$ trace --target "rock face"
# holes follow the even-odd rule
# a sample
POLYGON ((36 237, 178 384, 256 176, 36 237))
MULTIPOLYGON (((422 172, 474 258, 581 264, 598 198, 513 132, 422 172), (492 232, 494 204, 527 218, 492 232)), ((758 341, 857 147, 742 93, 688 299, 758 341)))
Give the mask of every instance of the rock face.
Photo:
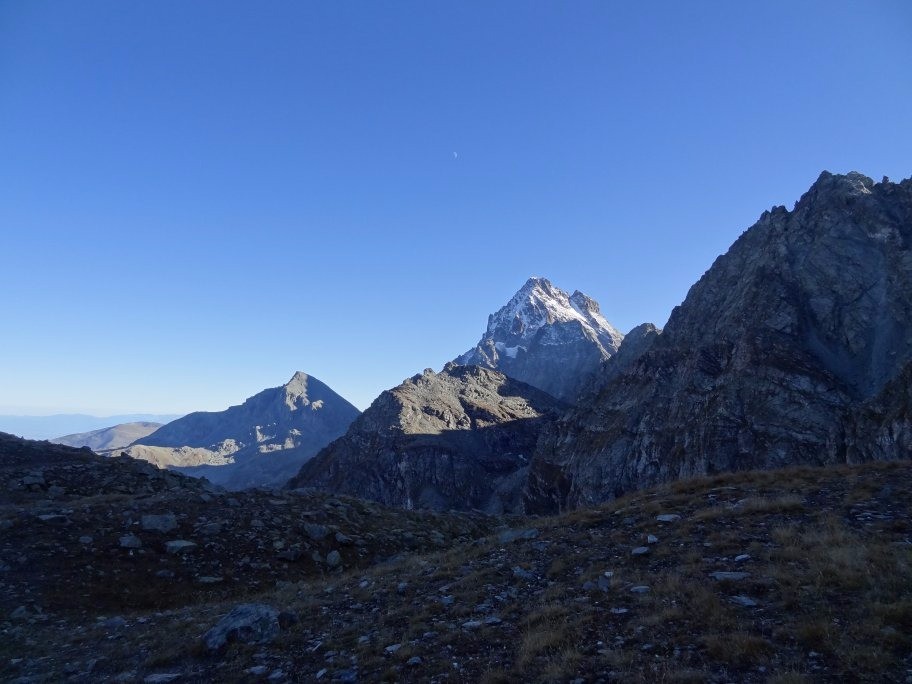
POLYGON ((310 487, 357 496, 407 508, 454 509, 481 509, 489 512, 516 511, 521 507, 521 492, 531 455, 542 427, 567 407, 546 393, 488 368, 450 364, 440 374, 428 370, 381 394, 343 436, 303 466, 300 473, 288 484, 291 488, 310 487))
POLYGON ((286 385, 262 391, 239 405, 220 412, 196 412, 169 423, 151 434, 136 441, 123 453, 195 476, 204 476, 214 483, 233 489, 261 486, 280 486, 298 471, 302 464, 334 439, 342 435, 360 411, 320 381, 298 371, 286 385))
POLYGON ((912 181, 876 183, 857 173, 836 176, 825 172, 790 212, 779 206, 764 214, 693 287, 663 330, 633 362, 607 373, 614 374, 592 396, 558 423, 542 438, 530 475, 526 506, 533 511, 551 511, 606 500, 632 489, 677 478, 722 471, 891 458, 909 454, 909 361, 912 356, 912 181))
POLYGON ((616 352, 623 338, 601 315, 598 303, 579 291, 569 295, 543 278, 530 278, 505 306, 489 317, 487 330, 475 348, 458 357, 455 362, 462 365, 472 364, 494 369, 545 391, 566 402, 576 401, 582 389, 603 362, 616 352))
POLYGON ((129 422, 87 432, 72 434, 50 440, 53 443, 76 447, 87 447, 95 451, 123 448, 140 439, 149 435, 159 429, 164 424, 153 422, 129 422))

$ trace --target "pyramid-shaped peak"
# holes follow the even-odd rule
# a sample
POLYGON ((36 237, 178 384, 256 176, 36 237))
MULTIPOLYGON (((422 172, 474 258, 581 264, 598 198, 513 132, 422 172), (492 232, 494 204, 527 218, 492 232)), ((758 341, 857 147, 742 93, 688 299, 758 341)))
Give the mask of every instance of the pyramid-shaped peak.
POLYGON ((286 384, 286 387, 294 385, 306 385, 311 376, 301 371, 296 371, 291 378, 286 384))

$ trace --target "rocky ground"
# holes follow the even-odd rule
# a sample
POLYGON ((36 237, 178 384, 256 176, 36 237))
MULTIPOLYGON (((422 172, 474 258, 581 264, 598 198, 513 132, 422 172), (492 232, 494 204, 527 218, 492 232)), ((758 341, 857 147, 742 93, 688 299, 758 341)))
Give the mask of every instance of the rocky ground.
POLYGON ((597 681, 912 681, 912 462, 736 474, 678 483, 638 493, 600 507, 552 518, 527 519, 403 512, 348 499, 291 492, 227 493, 208 491, 204 484, 125 460, 102 461, 84 451, 5 440, 0 467, 0 680, 21 682, 368 681, 462 682, 597 681))

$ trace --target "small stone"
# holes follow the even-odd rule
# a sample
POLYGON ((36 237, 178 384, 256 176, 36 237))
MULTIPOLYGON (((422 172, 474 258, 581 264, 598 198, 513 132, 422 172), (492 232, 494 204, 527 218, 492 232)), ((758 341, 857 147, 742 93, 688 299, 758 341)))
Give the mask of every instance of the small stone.
POLYGON ((291 547, 293 548, 284 549, 276 554, 278 559, 285 560, 292 562, 297 561, 303 554, 300 548, 291 547))
POLYGON ((140 539, 134 534, 131 533, 120 537, 119 542, 121 548, 133 549, 137 549, 142 547, 142 543, 140 539))
POLYGON ((224 578, 220 576, 199 576, 196 581, 201 584, 208 585, 217 584, 223 582, 224 578))
POLYGON ((165 549, 168 554, 184 554, 196 548, 197 544, 187 540, 172 540, 165 543, 165 549))
POLYGON ((321 679, 325 676, 329 669, 325 668, 321 668, 315 675, 316 680, 317 679, 321 679))
POLYGON ((93 541, 93 537, 86 535, 82 536, 80 536, 78 540, 80 544, 86 545, 90 545, 93 541))
POLYGON ((647 543, 650 544, 655 544, 659 542, 659 538, 654 535, 650 534, 647 537, 647 543))
POLYGON ((682 517, 677 514, 661 514, 656 516, 656 521, 668 523, 677 521, 682 517))
POLYGON ((634 556, 647 554, 649 552, 649 548, 645 546, 640 546, 640 547, 633 548, 631 552, 634 556))
POLYGON ((478 620, 469 620, 461 624, 463 629, 472 630, 478 629, 482 626, 482 622, 478 620))
POLYGON ((283 670, 279 669, 275 669, 268 677, 268 681, 277 681, 285 679, 286 675, 283 670))
POLYGON ((629 609, 625 608, 611 608, 610 611, 612 614, 619 615, 625 614, 629 612, 629 609))
POLYGON ((252 666, 245 671, 250 674, 255 676, 259 676, 264 675, 267 671, 267 666, 261 665, 252 666))
POLYGON ((484 623, 485 625, 492 626, 498 625, 502 623, 502 619, 496 616, 491 616, 485 618, 484 623))
POLYGON ((506 530, 499 533, 498 540, 501 543, 509 543, 518 540, 526 540, 538 538, 539 531, 536 527, 524 530, 506 530))
POLYGON ((748 572, 743 572, 717 571, 710 574, 710 576, 719 581, 737 581, 742 580, 748 577, 748 572))
POLYGON ((175 575, 173 571, 164 569, 156 572, 155 576, 162 579, 173 579, 175 575))
POLYGON ((19 606, 11 612, 9 617, 14 620, 19 620, 27 618, 30 614, 28 610, 25 606, 19 606))
POLYGON ((127 626, 127 622, 123 617, 118 616, 107 619, 101 625, 107 629, 119 629, 127 626))
POLYGON ((327 554, 326 558, 326 562, 330 567, 334 567, 338 566, 341 562, 341 557, 340 553, 336 550, 332 550, 327 554))
POLYGON ((166 684, 170 682, 176 681, 183 676, 179 673, 161 673, 159 674, 153 674, 146 676, 143 680, 144 684, 166 684))
POLYGON ((648 593, 650 590, 648 586, 643 585, 639 585, 631 588, 630 590, 632 593, 643 594, 648 593))
POLYGON ((445 606, 452 606, 455 601, 454 596, 450 595, 440 597, 440 602, 445 606))
POLYGON ((422 664, 422 658, 419 656, 413 656, 407 661, 406 665, 414 667, 422 664))
POLYGON ((335 535, 335 539, 339 544, 346 545, 351 544, 353 540, 349 537, 341 532, 337 532, 335 535))
POLYGON ((397 584, 396 590, 398 594, 403 594, 407 590, 409 586, 408 582, 402 581, 397 584))
POLYGON ((39 520, 45 523, 53 525, 64 525, 69 523, 69 519, 65 515, 59 514, 43 514, 37 516, 39 520))
POLYGON ((402 648, 402 644, 392 644, 388 646, 384 649, 385 653, 390 655, 394 654, 402 648))
POLYGON ((522 579, 527 580, 531 580, 535 579, 535 575, 520 566, 516 566, 512 568, 512 572, 513 576, 522 579))
POLYGON ((328 527, 324 525, 313 523, 305 523, 303 526, 304 531, 313 541, 321 541, 329 535, 330 531, 328 527))
POLYGON ((206 536, 212 536, 220 534, 222 530, 222 524, 218 522, 212 522, 202 525, 198 530, 199 534, 206 536))
POLYGON ((737 556, 734 558, 735 562, 743 562, 748 560, 752 557, 748 554, 741 554, 737 556))
POLYGON ((731 601, 736 604, 745 607, 753 607, 757 605, 756 601, 746 596, 740 595, 731 597, 731 601))
POLYGON ((597 585, 600 590, 604 592, 608 592, 611 587, 611 580, 607 576, 601 575, 597 581, 597 585))

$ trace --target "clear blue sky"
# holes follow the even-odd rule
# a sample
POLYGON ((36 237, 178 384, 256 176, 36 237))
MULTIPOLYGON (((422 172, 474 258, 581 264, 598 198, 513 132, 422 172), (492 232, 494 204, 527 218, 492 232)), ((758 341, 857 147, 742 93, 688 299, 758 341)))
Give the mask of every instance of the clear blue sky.
POLYGON ((597 298, 607 318, 624 331, 645 320, 662 324, 689 287, 765 208, 794 202, 823 169, 897 178, 912 175, 912 2, 858 2, 427 2, 91 1, 0 0, 0 232, 1 238, 0 413, 220 410, 263 388, 283 383, 298 369, 314 374, 363 409, 378 393, 426 367, 438 367, 476 343, 492 313, 533 273, 597 298))

